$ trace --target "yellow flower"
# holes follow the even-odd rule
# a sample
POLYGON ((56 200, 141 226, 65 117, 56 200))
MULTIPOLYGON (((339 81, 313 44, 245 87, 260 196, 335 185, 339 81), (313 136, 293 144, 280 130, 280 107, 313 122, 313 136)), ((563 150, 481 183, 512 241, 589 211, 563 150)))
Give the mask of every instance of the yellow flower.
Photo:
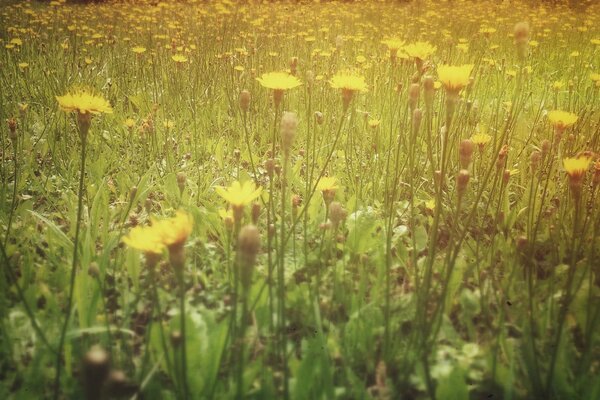
POLYGON ((146 48, 141 46, 136 46, 132 48, 132 51, 137 54, 141 54, 145 52, 146 52, 146 48))
POLYGON ((188 58, 185 56, 180 54, 176 54, 172 56, 171 55, 171 59, 178 64, 180 64, 188 62, 188 58))
POLYGON ((563 164, 564 168, 570 179, 577 180, 581 180, 585 173, 588 169, 592 160, 590 157, 584 156, 569 158, 563 158, 563 164))
POLYGON ((329 82, 331 87, 335 89, 342 89, 343 91, 358 92, 367 92, 367 85, 363 76, 360 76, 355 73, 351 71, 339 71, 329 82))
POLYGON ((389 39, 383 40, 381 43, 387 46, 390 51, 392 52, 396 52, 403 46, 405 42, 402 40, 398 38, 391 38, 389 39))
POLYGON ((378 127, 380 125, 381 121, 380 119, 369 119, 368 122, 369 127, 374 128, 378 127))
POLYGON ((256 188, 255 184, 251 181, 247 181, 242 184, 238 181, 234 181, 229 188, 218 186, 216 189, 217 193, 234 207, 241 208, 250 203, 254 200, 259 197, 262 192, 262 188, 260 187, 256 188))
POLYGON ((165 246, 162 240, 162 236, 153 224, 152 226, 138 226, 132 229, 127 236, 123 237, 122 241, 127 245, 132 248, 142 251, 147 254, 161 254, 165 248, 165 246))
POLYGON ((77 91, 73 93, 68 93, 62 96, 57 96, 56 98, 61 109, 66 112, 76 111, 80 114, 91 114, 112 113, 112 108, 109 102, 100 96, 97 96, 85 91, 77 91))
POLYGON ((595 83, 595 85, 600 87, 600 73, 593 73, 590 75, 590 79, 595 83))
POLYGON ((552 85, 552 88, 557 91, 563 88, 564 86, 564 82, 562 81, 554 81, 552 85))
POLYGON ((269 89, 282 91, 292 89, 297 87, 302 84, 298 78, 286 72, 272 72, 263 74, 260 78, 256 78, 259 83, 264 87, 269 89))
POLYGON ((26 69, 29 67, 29 64, 25 62, 22 62, 18 64, 18 66, 21 70, 25 70, 26 69))
POLYGON ((548 118, 554 127, 559 130, 563 130, 568 127, 572 126, 577 120, 578 116, 572 113, 564 111, 558 110, 553 110, 548 113, 548 118))
POLYGON ((322 177, 319 181, 317 185, 316 189, 324 192, 325 191, 330 191, 338 189, 339 187, 337 183, 337 178, 333 177, 322 177))
POLYGON ((477 145, 481 148, 491 141, 491 136, 485 133, 476 133, 478 134, 474 134, 471 138, 471 142, 472 140, 473 144, 477 145))
POLYGON ((320 190, 326 206, 328 207, 334 199, 336 191, 339 187, 337 183, 337 179, 334 177, 322 177, 317 184, 317 190, 320 190))
POLYGON ((439 79, 445 87, 446 91, 456 93, 463 89, 469 82, 471 72, 473 68, 473 64, 467 64, 458 66, 448 65, 441 65, 437 68, 439 79))
POLYGON ((404 52, 410 57, 416 58, 421 60, 425 60, 431 56, 436 50, 436 47, 427 42, 420 42, 412 43, 404 47, 404 52))
POLYGON ((161 238, 161 242, 170 249, 181 247, 185 242, 192 231, 193 227, 193 218, 188 214, 182 211, 177 211, 174 217, 158 221, 153 221, 153 228, 157 230, 161 238))
POLYGON ((127 118, 124 122, 124 126, 129 129, 131 129, 135 126, 136 122, 135 120, 131 118, 127 118))

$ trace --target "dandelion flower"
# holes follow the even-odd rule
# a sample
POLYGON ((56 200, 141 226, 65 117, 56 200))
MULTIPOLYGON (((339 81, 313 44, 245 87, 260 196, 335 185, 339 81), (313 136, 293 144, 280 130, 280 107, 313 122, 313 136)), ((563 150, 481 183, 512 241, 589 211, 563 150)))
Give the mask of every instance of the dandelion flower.
POLYGON ((164 251, 165 247, 163 242, 161 233, 153 226, 138 226, 130 230, 128 235, 122 238, 122 240, 127 246, 141 251, 147 255, 156 255, 160 254, 164 251))
POLYGON ((260 78, 256 78, 257 80, 263 87, 274 90, 279 90, 283 91, 295 88, 302 84, 300 80, 296 77, 286 72, 271 72, 263 74, 260 78))
POLYGON ((478 134, 474 134, 471 138, 471 142, 472 140, 473 144, 477 145, 480 151, 483 151, 485 145, 491 141, 491 137, 489 134, 483 133, 476 133, 478 134))
POLYGON ((368 90, 365 78, 351 71, 339 71, 329 82, 331 87, 335 89, 341 89, 343 98, 344 108, 346 110, 355 92, 365 92, 368 90))
POLYGON ((56 98, 61 109, 66 112, 71 112, 75 111, 80 114, 91 114, 112 113, 112 108, 108 101, 101 96, 97 96, 85 91, 78 91, 74 93, 69 93, 62 96, 57 96, 56 98))
POLYGON ((172 56, 171 57, 171 58, 174 62, 178 64, 182 64, 188 62, 188 58, 185 56, 181 54, 176 54, 172 56))
POLYGON ((244 207, 259 197, 262 192, 262 187, 257 187, 252 181, 247 181, 242 184, 238 181, 234 181, 229 187, 222 187, 220 186, 216 187, 216 192, 232 206, 234 214, 234 221, 240 221, 242 216, 244 207))
POLYGON ((316 189, 322 192, 323 198, 327 206, 334 200, 336 190, 339 188, 336 177, 322 177, 317 184, 316 189))
POLYGON ((548 118, 551 123, 554 127, 557 133, 557 134, 561 134, 567 128, 575 124, 578 119, 578 116, 572 113, 564 111, 558 110, 553 110, 548 113, 548 118))
POLYGON ((573 158, 563 158, 563 166, 568 176, 569 180, 569 184, 573 194, 575 200, 578 200, 581 194, 583 183, 583 179, 592 161, 591 157, 587 156, 581 156, 573 158))
POLYGON ((426 60, 436 51, 436 47, 427 42, 419 42, 421 41, 409 44, 404 47, 404 52, 410 57, 422 60, 426 60))
POLYGON ((284 91, 298 87, 302 84, 298 78, 286 72, 271 72, 263 74, 260 78, 256 78, 259 83, 264 87, 273 90, 274 102, 277 108, 283 98, 284 91))
POLYGON ((467 86, 470 80, 470 75, 473 68, 473 64, 467 64, 458 66, 448 65, 441 65, 437 68, 439 79, 448 93, 456 94, 465 87, 467 86))
POLYGON ((132 48, 132 52, 136 53, 137 54, 141 54, 145 52, 146 52, 146 48, 141 46, 136 46, 132 48))

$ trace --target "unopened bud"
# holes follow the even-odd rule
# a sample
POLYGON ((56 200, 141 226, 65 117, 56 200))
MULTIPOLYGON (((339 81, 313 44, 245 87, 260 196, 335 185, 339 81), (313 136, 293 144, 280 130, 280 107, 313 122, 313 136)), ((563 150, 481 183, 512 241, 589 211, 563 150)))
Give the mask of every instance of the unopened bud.
POLYGON ((474 150, 474 145, 472 141, 468 139, 460 141, 459 148, 459 156, 461 167, 464 169, 468 169, 472 159, 472 155, 474 150))
POLYGON ((458 191, 459 198, 461 198, 466 190, 467 187, 470 179, 470 175, 468 170, 464 169, 463 169, 459 171, 459 172, 456 179, 457 187, 457 193, 458 191))
POLYGON ((285 155, 288 157, 293 144, 296 134, 298 122, 298 119, 295 113, 291 112, 284 112, 281 121, 281 126, 282 148, 285 155))
POLYGON ((238 245, 240 260, 240 279, 243 287, 246 288, 250 287, 252 274, 258 253, 260 250, 261 243, 260 234, 257 227, 254 225, 245 225, 240 231, 238 238, 238 245))
POLYGON ((239 102, 240 107, 243 112, 247 112, 248 111, 251 99, 251 95, 249 91, 245 90, 240 91, 239 102))

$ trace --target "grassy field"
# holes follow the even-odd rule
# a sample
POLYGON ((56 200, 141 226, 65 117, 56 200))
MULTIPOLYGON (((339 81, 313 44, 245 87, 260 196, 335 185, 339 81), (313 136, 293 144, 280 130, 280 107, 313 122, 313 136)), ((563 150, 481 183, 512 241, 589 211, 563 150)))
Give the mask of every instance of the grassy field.
POLYGON ((72 3, 0 0, 0 262, 0 399, 230 399, 600 399, 600 4, 582 1, 579 8, 524 1, 302 2, 193 1, 72 3))

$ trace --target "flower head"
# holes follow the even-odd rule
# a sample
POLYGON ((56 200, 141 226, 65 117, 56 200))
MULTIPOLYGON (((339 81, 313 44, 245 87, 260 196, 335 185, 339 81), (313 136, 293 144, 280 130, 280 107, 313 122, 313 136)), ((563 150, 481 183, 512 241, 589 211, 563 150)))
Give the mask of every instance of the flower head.
POLYGON ((193 228, 193 218, 188 214, 182 211, 177 211, 174 217, 169 218, 158 221, 153 221, 152 227, 157 230, 163 244, 171 250, 175 248, 183 246, 188 237, 191 233, 193 228))
POLYGON ((172 56, 171 57, 171 58, 174 62, 178 64, 182 64, 188 62, 188 58, 184 55, 180 54, 176 54, 172 56))
POLYGON ((583 179, 591 163, 592 159, 590 156, 582 155, 572 158, 563 158, 563 166, 569 178, 569 185, 575 200, 578 201, 581 195, 583 183, 583 179))
POLYGON ((56 98, 61 109, 66 112, 71 112, 75 111, 79 114, 91 114, 112 113, 112 108, 109 102, 102 97, 94 95, 84 90, 80 90, 73 93, 68 93, 62 96, 57 96, 56 98))
POLYGON ((490 142, 492 137, 488 134, 481 132, 476 134, 474 134, 471 138, 471 142, 472 140, 473 144, 477 145, 480 151, 482 151, 486 144, 490 142))
POLYGON ((359 75, 352 71, 341 71, 336 73, 333 77, 329 82, 332 88, 337 89, 342 89, 343 91, 360 92, 366 92, 368 88, 364 77, 359 75))
POLYGON ((563 158, 563 164, 564 168, 567 174, 571 180, 581 180, 590 166, 592 159, 587 156, 578 156, 580 157, 568 158, 563 158))
POLYGON ((344 109, 346 111, 355 92, 366 92, 368 89, 365 78, 352 71, 340 71, 334 75, 332 79, 329 82, 331 87, 335 89, 341 89, 342 93, 344 109))
POLYGON ((568 127, 572 126, 577 120, 578 116, 572 113, 564 111, 558 110, 553 110, 548 113, 548 118, 551 123, 558 131, 562 131, 568 127))
POLYGON ((456 94, 465 87, 466 87, 469 82, 471 72, 473 68, 473 64, 465 64, 460 66, 446 65, 440 65, 437 69, 439 78, 447 92, 456 94))
POLYGON ((436 47, 427 42, 421 42, 419 41, 414 43, 409 44, 404 47, 404 52, 410 57, 422 60, 426 60, 436 51, 436 47))
POLYGON ((238 207, 243 208, 244 206, 249 204, 254 200, 259 197, 262 192, 262 187, 257 188, 253 182, 247 181, 242 184, 238 181, 234 181, 228 188, 219 186, 216 189, 217 193, 234 207, 238 207))
POLYGON ((317 184, 316 189, 321 191, 324 200, 327 207, 333 201, 335 197, 335 193, 339 186, 335 177, 322 177, 317 184))
POLYGON ((158 230, 153 226, 137 226, 131 230, 127 236, 123 237, 122 241, 128 246, 141 251, 148 255, 156 255, 160 254, 165 250, 165 246, 162 240, 162 236, 158 230))
POLYGON ((405 41, 398 38, 388 38, 390 39, 383 40, 381 43, 387 46, 390 51, 392 52, 396 52, 404 45, 405 41))
POLYGON ((302 84, 300 80, 296 77, 286 72, 271 72, 269 73, 262 74, 262 76, 256 79, 263 87, 274 90, 279 90, 283 91, 295 88, 302 84))

